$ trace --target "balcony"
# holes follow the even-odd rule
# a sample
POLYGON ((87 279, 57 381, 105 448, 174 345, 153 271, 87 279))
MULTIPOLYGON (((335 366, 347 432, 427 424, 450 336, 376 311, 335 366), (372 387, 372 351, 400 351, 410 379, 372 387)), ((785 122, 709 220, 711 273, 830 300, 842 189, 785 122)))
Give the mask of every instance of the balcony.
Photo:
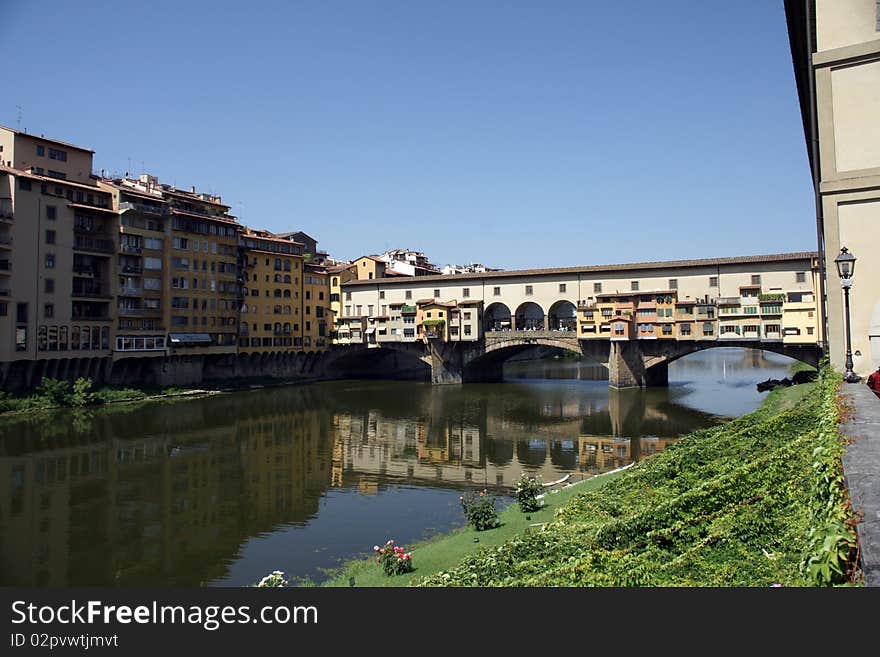
POLYGON ((143 268, 141 266, 133 265, 125 265, 120 267, 120 271, 124 273, 135 274, 140 274, 143 272, 143 268))
POLYGON ((108 299, 112 298, 107 292, 99 288, 86 288, 84 289, 73 289, 71 297, 76 298, 108 299))
MULTIPOLYGON (((145 315, 146 309, 142 308, 124 307, 121 306, 117 308, 119 316, 140 316, 145 315)), ((158 310, 153 312, 159 312, 158 310)))
POLYGON ((12 238, 7 236, 0 236, 0 249, 12 249, 12 238))
POLYGON ((4 260, 0 261, 0 273, 4 272, 8 272, 11 271, 11 262, 8 260, 4 260))
POLYGON ((168 207, 154 207, 149 205, 125 201, 119 204, 119 208, 121 212, 131 211, 159 216, 164 216, 168 215, 168 207))
POLYGON ((108 239, 84 238, 86 237, 75 236, 74 249, 77 250, 83 250, 111 254, 115 252, 115 247, 113 241, 108 239))
POLYGON ((143 292, 143 288, 139 287, 129 286, 123 286, 119 288, 118 295, 121 296, 142 296, 143 292))
POLYGON ((404 314, 415 314, 416 312, 416 306, 414 305, 403 305, 401 308, 401 313, 404 314))
POLYGON ((142 246, 138 245, 123 244, 121 247, 121 251, 125 253, 129 253, 140 254, 142 251, 142 246))
POLYGON ((717 305, 732 305, 739 306, 741 302, 740 297, 719 297, 717 300, 717 305))

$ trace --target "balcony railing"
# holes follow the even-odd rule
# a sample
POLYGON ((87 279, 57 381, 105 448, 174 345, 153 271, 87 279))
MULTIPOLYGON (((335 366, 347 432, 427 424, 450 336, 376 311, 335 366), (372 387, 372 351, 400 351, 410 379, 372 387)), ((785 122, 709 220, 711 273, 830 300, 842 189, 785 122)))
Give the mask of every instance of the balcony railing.
POLYGON ((146 309, 142 308, 121 307, 121 305, 118 309, 118 314, 121 316, 140 316, 145 314, 146 309))
POLYGON ((121 286, 118 293, 121 296, 141 296, 143 293, 143 288, 130 286, 121 286))
POLYGON ((124 273, 129 273, 138 274, 142 273, 143 269, 141 266, 130 265, 120 266, 120 270, 124 273))
POLYGON ((94 288, 92 289, 74 289, 72 292, 72 297, 89 298, 110 298, 110 295, 105 291, 99 288, 94 288))
POLYGON ((741 301, 740 297, 720 297, 716 300, 718 305, 740 305, 741 301))
POLYGON ((74 249, 79 250, 86 250, 107 253, 113 253, 115 250, 114 244, 112 240, 104 239, 94 239, 75 236, 74 249))
POLYGON ((140 254, 142 251, 142 246, 138 245, 123 244, 121 246, 121 250, 126 253, 131 253, 140 254))

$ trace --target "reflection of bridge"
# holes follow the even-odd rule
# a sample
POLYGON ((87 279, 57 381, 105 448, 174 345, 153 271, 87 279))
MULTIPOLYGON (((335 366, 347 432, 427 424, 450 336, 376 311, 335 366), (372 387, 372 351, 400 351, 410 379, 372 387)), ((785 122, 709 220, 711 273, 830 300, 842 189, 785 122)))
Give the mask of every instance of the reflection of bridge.
POLYGON ((328 372, 332 377, 334 364, 344 373, 361 361, 390 377, 418 363, 429 366, 433 383, 499 380, 504 360, 538 345, 575 353, 606 364, 613 388, 666 384, 668 363, 691 353, 718 346, 745 347, 783 354, 816 366, 820 340, 815 289, 818 270, 813 252, 771 255, 589 267, 353 281, 345 284, 337 352, 329 357, 328 372))

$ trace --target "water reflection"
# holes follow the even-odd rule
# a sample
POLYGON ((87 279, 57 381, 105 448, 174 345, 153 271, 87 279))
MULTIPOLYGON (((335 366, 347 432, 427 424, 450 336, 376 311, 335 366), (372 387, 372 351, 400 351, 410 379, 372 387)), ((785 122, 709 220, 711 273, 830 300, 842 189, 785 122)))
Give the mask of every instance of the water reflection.
POLYGON ((223 397, 93 411, 67 411, 5 421, 0 426, 0 584, 8 586, 248 584, 276 567, 293 576, 320 577, 320 572, 390 536, 407 543, 461 522, 457 491, 474 485, 509 491, 522 471, 540 474, 547 482, 568 474, 585 478, 661 450, 678 435, 717 422, 718 415, 686 405, 694 384, 651 390, 609 391, 603 382, 586 380, 522 381, 449 387, 393 382, 341 382, 236 394, 223 397))

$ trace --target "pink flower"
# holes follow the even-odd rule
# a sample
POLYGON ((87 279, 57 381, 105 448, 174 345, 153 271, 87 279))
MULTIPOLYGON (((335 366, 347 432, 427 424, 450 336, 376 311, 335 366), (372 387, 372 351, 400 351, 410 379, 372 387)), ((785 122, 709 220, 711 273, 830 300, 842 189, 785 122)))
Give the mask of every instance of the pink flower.
POLYGON ((389 539, 388 544, 393 544, 394 542, 393 538, 392 540, 390 540, 389 539))
POLYGON ((379 552, 381 554, 385 554, 386 551, 384 549, 380 549, 379 552))
POLYGON ((378 545, 374 545, 373 547, 373 551, 379 551, 379 549, 380 549, 378 545))

